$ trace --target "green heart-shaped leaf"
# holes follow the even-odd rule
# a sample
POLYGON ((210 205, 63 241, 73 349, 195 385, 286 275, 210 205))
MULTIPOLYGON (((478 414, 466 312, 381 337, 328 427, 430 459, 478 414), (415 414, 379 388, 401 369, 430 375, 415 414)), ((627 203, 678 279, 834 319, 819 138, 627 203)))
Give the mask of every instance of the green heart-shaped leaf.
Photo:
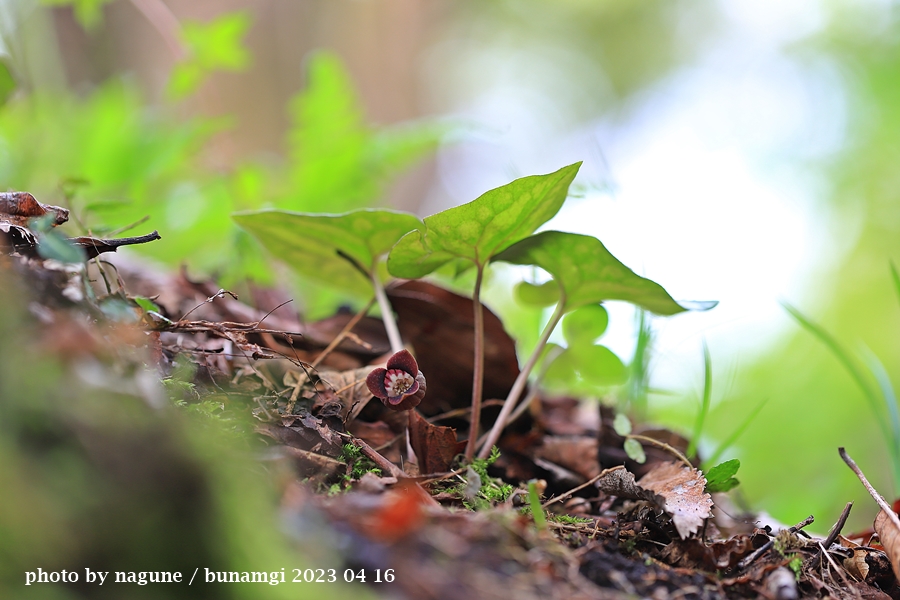
POLYGON ((332 286, 351 292, 371 293, 371 283, 342 254, 351 259, 364 270, 370 273, 376 271, 379 259, 406 233, 423 226, 422 222, 412 214, 385 209, 362 209, 342 214, 302 213, 270 209, 233 214, 233 219, 253 236, 274 255, 300 274, 320 280, 332 286))
POLYGON ((627 379, 627 372, 623 363, 611 350, 601 345, 572 346, 562 351, 548 367, 544 376, 544 384, 547 389, 579 395, 588 395, 602 392, 607 388, 624 383, 627 379))
POLYGON ((658 284, 636 274, 614 257, 596 237, 555 231, 546 231, 524 239, 497 255, 493 259, 518 264, 539 266, 551 274, 561 289, 564 299, 566 311, 607 300, 621 300, 631 302, 659 315, 671 315, 687 310, 707 310, 715 306, 718 302, 704 302, 678 303, 658 284))
POLYGON ((456 257, 484 266, 493 256, 534 232, 540 226, 556 214, 567 197, 569 187, 580 166, 580 162, 546 175, 528 176, 487 192, 472 202, 446 210, 424 219, 425 228, 408 234, 399 241, 388 257, 388 268, 391 274, 397 277, 413 279, 423 277, 456 257))
POLYGON ((607 328, 609 319, 608 313, 604 307, 598 304, 594 304, 581 307, 566 315, 562 322, 562 328, 564 337, 570 346, 591 344, 604 334, 607 328))

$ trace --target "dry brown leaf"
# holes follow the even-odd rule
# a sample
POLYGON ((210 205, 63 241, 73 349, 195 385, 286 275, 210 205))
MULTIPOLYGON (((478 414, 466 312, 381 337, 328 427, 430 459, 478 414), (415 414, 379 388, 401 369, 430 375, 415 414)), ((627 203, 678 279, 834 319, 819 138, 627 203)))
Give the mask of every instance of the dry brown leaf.
POLYGON ((416 410, 412 410, 409 415, 410 419, 410 443, 417 457, 420 472, 424 474, 440 473, 448 471, 456 455, 463 451, 465 447, 465 442, 458 442, 455 428, 433 425, 420 416, 416 410))
POLYGON ((373 397, 366 385, 366 376, 372 371, 372 367, 361 368, 342 371, 330 371, 322 370, 317 374, 327 385, 329 393, 331 390, 344 407, 344 414, 348 423, 353 421, 373 397))
POLYGON ((535 449, 535 457, 552 462, 578 474, 586 480, 593 478, 601 471, 597 461, 598 443, 596 437, 578 436, 545 436, 541 445, 535 449))
POLYGON ((701 526, 704 520, 710 517, 713 503, 710 494, 705 492, 706 480, 700 471, 677 462, 660 463, 637 483, 642 487, 653 491, 665 498, 664 510, 671 515, 679 535, 683 539, 696 532, 701 526))
POLYGON ((900 532, 897 528, 894 521, 882 510, 875 519, 874 528, 878 534, 882 544, 890 560, 895 575, 900 582, 900 532))
POLYGON ((51 213, 54 217, 54 225, 64 224, 69 218, 69 211, 64 208, 43 204, 37 201, 32 194, 25 192, 0 192, 0 220, 20 226, 26 226, 29 219, 42 216, 51 213))
MULTIPOLYGON (((428 397, 418 409, 427 417, 458 408, 470 407, 473 369, 472 352, 474 341, 474 321, 472 300, 424 281, 405 282, 387 289, 387 294, 396 313, 401 334, 417 351, 416 358, 419 368, 428 380, 428 397)), ((483 398, 505 398, 519 373, 515 344, 504 328, 499 318, 485 307, 483 312, 484 324, 484 367, 483 398)))
POLYGON ((606 470, 602 472, 596 484, 598 488, 608 494, 623 498, 639 500, 646 500, 652 502, 662 508, 665 504, 665 498, 650 490, 645 489, 638 485, 635 481, 634 475, 622 466, 618 466, 606 470))
POLYGON ((727 540, 708 543, 696 538, 673 541, 662 550, 661 556, 667 564, 678 567, 700 569, 712 572, 719 570, 727 571, 735 568, 740 561, 769 541, 769 537, 761 530, 757 529, 754 533, 735 536, 727 540))

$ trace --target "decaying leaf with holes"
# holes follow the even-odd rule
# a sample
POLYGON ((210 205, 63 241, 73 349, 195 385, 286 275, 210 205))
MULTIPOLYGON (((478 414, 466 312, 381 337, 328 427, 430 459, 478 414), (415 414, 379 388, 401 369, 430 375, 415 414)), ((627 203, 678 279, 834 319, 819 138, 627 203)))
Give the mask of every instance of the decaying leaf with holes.
POLYGON ((644 476, 638 483, 642 487, 653 491, 665 498, 664 510, 672 516, 673 522, 681 538, 686 538, 697 531, 702 525, 704 520, 710 517, 713 504, 710 494, 705 492, 706 480, 701 471, 677 462, 661 463, 644 476))
POLYGON ((680 537, 684 539, 695 533, 706 519, 710 517, 713 503, 710 495, 704 491, 706 481, 700 471, 675 462, 660 464, 647 473, 640 481, 636 482, 633 475, 622 466, 606 469, 596 484, 602 491, 619 497, 650 501, 668 513, 671 517, 680 537))

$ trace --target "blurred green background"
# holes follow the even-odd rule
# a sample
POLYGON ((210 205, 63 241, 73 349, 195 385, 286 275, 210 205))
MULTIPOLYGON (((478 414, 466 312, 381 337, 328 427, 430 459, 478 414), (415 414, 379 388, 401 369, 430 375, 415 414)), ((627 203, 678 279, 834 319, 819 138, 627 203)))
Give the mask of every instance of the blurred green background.
MULTIPOLYGON (((874 414, 859 389, 829 350, 789 318, 779 302, 787 300, 855 351, 868 347, 892 377, 899 359, 900 305, 889 269, 900 219, 900 51, 896 10, 890 2, 674 2, 490 0, 314 0, 0 0, 3 71, 0 75, 0 187, 32 191, 43 202, 73 206, 72 229, 104 234, 147 218, 134 233, 159 229, 165 242, 148 247, 145 255, 173 266, 185 262, 237 286, 248 275, 267 282, 284 276, 228 217, 235 210, 267 206, 336 212, 366 205, 391 206, 425 215, 472 198, 519 175, 548 172, 583 159, 578 198, 549 226, 597 235, 626 265, 666 286, 677 298, 721 300, 715 311, 656 320, 651 382, 650 418, 687 431, 695 418, 702 386, 701 343, 708 342, 713 360, 713 406, 700 447, 714 450, 763 400, 766 406, 724 458, 740 457, 742 492, 753 507, 791 524, 813 512, 824 532, 848 499, 858 501, 850 524, 867 526, 876 510, 835 451, 844 445, 887 497, 899 494, 880 429, 888 410, 874 414)), ((535 337, 538 316, 524 313, 508 300, 512 273, 497 272, 489 302, 525 340, 535 337)), ((626 360, 634 346, 634 318, 627 308, 611 306, 607 343, 626 360)), ((329 313, 340 298, 305 286, 300 307, 311 316, 329 313)))

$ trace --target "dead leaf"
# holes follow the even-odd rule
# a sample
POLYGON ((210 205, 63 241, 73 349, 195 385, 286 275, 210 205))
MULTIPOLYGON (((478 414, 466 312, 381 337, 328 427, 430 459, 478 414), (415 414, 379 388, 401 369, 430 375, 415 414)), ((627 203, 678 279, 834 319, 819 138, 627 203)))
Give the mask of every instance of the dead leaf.
POLYGON ((650 490, 643 488, 636 483, 634 475, 623 466, 619 466, 604 470, 596 484, 598 488, 608 494, 623 498, 639 500, 646 500, 658 505, 661 509, 665 504, 665 498, 650 490))
POLYGON ((50 213, 54 215, 54 225, 60 225, 66 222, 69 216, 69 211, 64 208, 43 204, 37 201, 33 195, 27 192, 0 192, 0 220, 15 225, 26 227, 29 219, 42 216, 50 213))
POLYGON ((535 451, 535 457, 549 461, 576 473, 586 480, 593 478, 601 471, 597 459, 598 442, 596 437, 576 436, 545 436, 542 443, 535 451))
POLYGON ((897 528, 894 521, 882 509, 874 521, 874 527, 889 558, 896 578, 900 581, 900 532, 897 528))
POLYGON ((651 490, 665 498, 664 510, 671 515, 679 535, 683 539, 696 532, 701 526, 704 520, 710 517, 713 503, 711 497, 705 490, 706 480, 700 471, 677 462, 669 462, 658 465, 638 482, 641 487, 651 490))
POLYGON ((325 392, 329 397, 332 393, 340 401, 344 408, 343 415, 348 423, 353 421, 373 397, 366 385, 366 377, 372 370, 372 366, 363 368, 341 371, 320 370, 318 374, 320 379, 327 384, 325 392))
POLYGON ((424 474, 441 473, 448 471, 455 457, 465 449, 465 442, 458 442, 455 428, 433 425, 419 415, 416 410, 411 410, 409 414, 410 422, 410 442, 418 460, 420 472, 424 474))
POLYGON ((724 541, 719 541, 707 544, 696 538, 676 540, 668 544, 662 551, 660 556, 666 563, 677 567, 699 569, 711 572, 720 571, 729 571, 735 568, 742 559, 746 557, 770 540, 763 530, 758 529, 754 533, 738 535, 724 541))
MULTIPOLYGON (((402 337, 418 350, 416 357, 419 368, 428 380, 428 396, 419 408, 427 417, 454 409, 469 407, 471 402, 474 335, 474 321, 472 300, 424 281, 408 281, 387 290, 388 297, 398 316, 398 323, 402 337)), ((505 331, 499 318, 485 307, 484 314, 485 355, 483 399, 505 398, 519 373, 515 344, 505 331)))

